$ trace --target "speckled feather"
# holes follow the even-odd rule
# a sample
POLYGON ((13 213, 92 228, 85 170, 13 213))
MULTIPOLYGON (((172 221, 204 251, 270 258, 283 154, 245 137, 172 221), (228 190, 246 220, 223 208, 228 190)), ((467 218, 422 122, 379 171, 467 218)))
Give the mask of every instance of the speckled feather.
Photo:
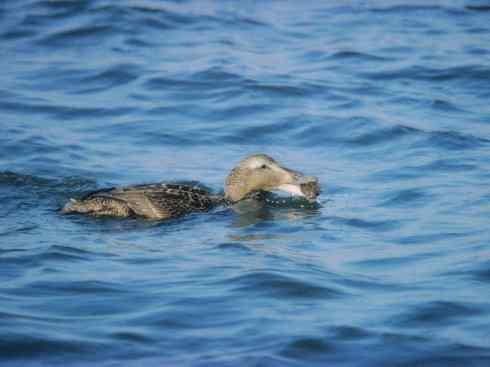
POLYGON ((107 215, 122 217, 137 215, 153 219, 165 219, 178 216, 195 211, 207 211, 222 201, 219 198, 212 195, 207 191, 198 187, 174 184, 150 184, 146 185, 139 185, 122 188, 113 188, 100 190, 90 193, 79 200, 73 200, 62 209, 64 213, 76 212, 98 216, 107 215))

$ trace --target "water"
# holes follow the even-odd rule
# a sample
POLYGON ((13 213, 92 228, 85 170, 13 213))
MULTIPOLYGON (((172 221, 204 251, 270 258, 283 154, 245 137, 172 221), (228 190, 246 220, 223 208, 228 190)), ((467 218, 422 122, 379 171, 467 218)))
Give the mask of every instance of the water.
POLYGON ((0 2, 0 356, 1 366, 212 366, 490 366, 490 188, 490 42, 489 3, 473 1, 254 2, 202 1, 67 1, 23 0, 0 2), (224 208, 162 223, 134 219, 119 220, 60 215, 57 210, 69 198, 106 186, 162 181, 197 180, 219 192, 228 171, 243 155, 266 152, 290 167, 319 177, 323 189, 318 209, 294 205, 240 214, 224 208))

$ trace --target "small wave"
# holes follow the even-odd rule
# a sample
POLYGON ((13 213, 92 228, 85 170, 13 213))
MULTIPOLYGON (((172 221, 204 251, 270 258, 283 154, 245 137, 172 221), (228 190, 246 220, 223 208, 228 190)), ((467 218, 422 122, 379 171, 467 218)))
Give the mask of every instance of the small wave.
POLYGON ((163 76, 153 76, 144 82, 144 88, 154 93, 159 92, 178 97, 181 93, 188 97, 190 92, 200 100, 209 99, 215 101, 221 98, 225 100, 229 103, 230 98, 245 93, 241 89, 246 85, 247 81, 245 78, 237 74, 221 70, 211 67, 206 69, 195 72, 190 75, 185 75, 173 76, 169 75, 163 76))
POLYGON ((58 210, 60 206, 64 204, 68 198, 88 190, 94 190, 96 186, 94 181, 90 179, 79 177, 51 178, 16 173, 8 171, 0 172, 0 186, 13 193, 3 197, 3 202, 6 209, 4 214, 26 223, 11 226, 9 230, 0 233, 0 236, 6 236, 10 234, 34 233, 39 228, 38 225, 31 225, 28 219, 31 211, 35 212, 40 210, 52 212, 58 210))
POLYGON ((305 298, 326 298, 328 299, 342 296, 343 292, 334 288, 315 284, 310 281, 305 281, 294 277, 266 272, 255 272, 250 274, 244 275, 228 280, 227 283, 231 284, 236 292, 247 294, 254 293, 265 295, 276 298, 292 299, 305 298))
POLYGON ((469 235, 468 233, 448 232, 440 232, 436 233, 432 233, 420 234, 404 236, 399 237, 395 242, 406 245, 409 244, 429 244, 433 245, 441 242, 450 240, 451 241, 455 241, 455 239, 465 237, 469 235))
POLYGON ((373 132, 369 132, 362 134, 357 137, 347 141, 352 144, 365 145, 370 145, 386 143, 387 142, 394 143, 398 140, 404 138, 408 136, 414 136, 419 134, 421 130, 407 126, 397 125, 397 126, 386 128, 378 128, 373 132))
POLYGON ((57 245, 52 245, 47 250, 40 254, 35 256, 39 256, 39 260, 43 262, 45 261, 48 262, 79 262, 91 261, 100 256, 100 253, 95 253, 85 250, 75 248, 67 246, 57 245))
POLYGON ((394 322, 398 325, 406 327, 417 327, 430 325, 443 324, 445 325, 458 319, 480 315, 482 312, 477 308, 468 304, 463 305, 455 302, 449 302, 437 301, 415 306, 395 319, 394 322))
POLYGON ((343 277, 336 280, 336 284, 349 291, 355 292, 359 291, 364 292, 368 290, 375 290, 382 293, 402 292, 416 288, 414 285, 405 285, 383 279, 378 279, 370 277, 366 277, 365 273, 363 274, 351 274, 347 277, 343 277))
POLYGON ((411 143, 411 148, 426 148, 450 150, 468 150, 481 148, 490 144, 490 139, 452 130, 430 131, 426 131, 412 127, 397 125, 393 127, 385 128, 376 127, 375 123, 370 126, 365 126, 364 130, 368 129, 372 131, 362 132, 363 128, 356 128, 360 131, 356 137, 344 139, 344 142, 357 145, 365 146, 392 143, 393 142, 398 144, 405 139, 411 138, 407 142, 411 143))
MULTIPOLYGON (((239 105, 235 106, 227 107, 208 114, 207 117, 219 121, 236 121, 245 120, 249 121, 251 117, 262 114, 265 112, 272 112, 279 109, 280 106, 262 103, 251 103, 249 104, 239 105)), ((249 128, 245 128, 239 134, 245 138, 250 134, 245 130, 249 128)), ((254 137, 261 137, 263 136, 258 134, 254 137)), ((267 129, 267 124, 266 126, 260 125, 266 129, 267 129)), ((251 129, 257 128, 259 127, 251 127, 251 129)), ((274 130, 277 131, 277 128, 274 130)))
POLYGON ((151 18, 147 18, 143 21, 139 22, 144 28, 148 28, 159 31, 166 31, 170 30, 175 29, 175 25, 170 21, 169 20, 164 18, 160 19, 151 18))
POLYGON ((294 118, 298 123, 302 123, 301 129, 294 135, 294 140, 300 142, 306 146, 324 145, 328 143, 336 145, 343 145, 349 141, 353 141, 352 134, 353 131, 360 135, 367 130, 371 130, 376 124, 372 119, 364 117, 357 116, 346 118, 340 118, 332 116, 325 116, 321 118, 301 115, 294 118))
POLYGON ((87 10, 89 4, 87 2, 69 1, 38 0, 34 4, 34 8, 44 9, 42 8, 48 9, 52 12, 54 12, 60 16, 66 16, 73 13, 84 10, 87 10), (60 13, 56 13, 57 10, 60 13))
POLYGON ((455 274, 466 276, 468 276, 478 281, 482 282, 486 284, 490 284, 490 261, 484 261, 477 265, 476 267, 475 265, 475 269, 470 269, 463 272, 458 272, 455 274))
POLYGON ((378 221, 372 220, 365 220, 358 218, 349 218, 337 217, 333 216, 335 217, 330 217, 330 220, 335 223, 368 230, 373 231, 391 231, 399 228, 401 224, 397 221, 391 220, 378 221))
POLYGON ((329 343, 326 339, 322 338, 302 337, 304 338, 299 337, 294 340, 288 343, 280 353, 284 357, 292 359, 296 359, 304 361, 305 357, 310 360, 321 356, 324 358, 327 354, 335 352, 337 344, 335 343, 329 343))
POLYGON ((77 88, 76 93, 91 93, 101 91, 106 91, 112 88, 127 84, 137 79, 138 77, 138 70, 134 65, 128 64, 119 64, 112 66, 105 71, 99 72, 95 75, 85 77, 78 80, 79 86, 83 86, 82 90, 77 88))
POLYGON ((385 257, 373 259, 357 261, 353 263, 357 266, 369 268, 388 268, 386 269, 394 268, 398 268, 402 266, 414 266, 419 263, 428 259, 431 259, 437 255, 430 253, 423 253, 419 254, 408 256, 407 255, 398 257, 385 257))
POLYGON ((234 84, 238 84, 242 83, 245 79, 241 75, 227 71, 223 70, 222 68, 213 66, 204 70, 195 72, 188 79, 210 82, 210 81, 215 82, 221 82, 234 84))
POLYGON ((186 28, 196 31, 211 31, 217 28, 225 27, 229 29, 239 29, 242 31, 249 29, 256 29, 260 27, 271 27, 259 19, 248 16, 240 15, 233 12, 222 13, 218 16, 211 12, 190 13, 179 11, 172 9, 164 4, 159 5, 153 4, 140 4, 128 6, 124 8, 112 5, 102 8, 107 15, 113 12, 125 12, 125 17, 132 22, 134 27, 141 28, 148 30, 168 31, 186 28))
POLYGON ((334 326, 328 329, 329 334, 331 334, 333 338, 337 340, 346 341, 359 340, 368 338, 374 335, 373 333, 366 329, 359 327, 344 325, 334 326))
POLYGON ((148 17, 159 19, 163 20, 173 27, 192 24, 196 21, 200 20, 192 14, 185 14, 170 10, 164 6, 153 6, 150 4, 139 4, 137 5, 130 5, 128 8, 130 12, 139 13, 147 18, 143 20, 149 21, 148 17))
POLYGON ((138 137, 138 142, 150 145, 165 144, 173 145, 177 144, 181 146, 206 145, 210 143, 211 139, 209 136, 196 134, 196 136, 184 136, 175 132, 150 132, 141 134, 139 138, 138 137))
POLYGON ((485 138, 479 137, 473 135, 461 133, 456 131, 436 131, 428 133, 428 138, 426 142, 421 142, 418 146, 421 144, 425 146, 435 146, 449 150, 462 150, 473 149, 489 145, 490 140, 485 138))
POLYGON ((426 192, 421 189, 414 188, 412 189, 399 190, 393 193, 388 193, 384 195, 389 197, 379 206, 386 207, 409 207, 429 205, 431 196, 426 192))
POLYGON ((218 87, 210 81, 202 81, 186 79, 166 77, 160 77, 153 77, 148 80, 144 83, 145 88, 156 91, 160 90, 179 89, 185 89, 190 88, 194 90, 205 90, 210 89, 218 87))
POLYGON ((53 32, 37 40, 36 43, 40 46, 47 46, 55 48, 64 46, 62 47, 72 46, 76 44, 78 48, 81 43, 91 44, 96 37, 100 41, 102 38, 111 36, 115 31, 114 27, 110 25, 87 25, 85 26, 80 26, 75 28, 62 30, 53 32))
POLYGON ((27 186, 33 188, 45 188, 54 189, 58 188, 65 189, 93 189, 95 185, 95 181, 89 178, 74 177, 58 178, 48 178, 12 172, 13 171, 0 171, 0 185, 17 187, 27 186))
POLYGON ((490 28, 482 27, 472 27, 467 30, 467 33, 477 35, 486 35, 490 34, 490 28))
POLYGON ((392 58, 386 57, 364 53, 356 51, 339 51, 332 54, 329 58, 336 60, 352 60, 356 62, 360 61, 373 62, 384 62, 393 61, 396 59, 392 58))
POLYGON ((11 360, 23 360, 31 358, 37 358, 42 357, 53 360, 53 356, 62 354, 67 355, 89 355, 102 348, 100 343, 92 343, 81 340, 66 340, 61 338, 57 338, 53 335, 48 336, 44 335, 40 335, 36 332, 37 335, 27 335, 24 333, 20 334, 16 332, 10 333, 8 338, 1 338, 2 346, 2 350, 1 355, 2 359, 11 360))
POLYGON ((299 132, 295 134, 298 138, 303 137, 309 139, 309 144, 324 143, 328 142, 332 144, 349 144, 362 146, 394 144, 398 147, 400 142, 405 140, 414 147, 451 150, 463 150, 476 149, 489 145, 490 139, 477 136, 452 130, 442 131, 426 131, 412 127, 401 125, 386 128, 380 127, 377 122, 366 119, 362 119, 350 118, 352 119, 341 120, 334 123, 327 123, 328 118, 323 121, 308 121, 286 124, 286 129, 295 129, 299 132), (340 128, 340 126, 345 127, 345 130, 340 128))
POLYGON ((472 11, 481 12, 490 12, 490 5, 467 5, 466 4, 465 9, 472 11))
POLYGON ((484 348, 454 344, 450 344, 446 349, 439 352, 426 353, 422 354, 417 357, 413 356, 407 365, 420 366, 427 366, 442 367, 453 366, 457 367, 462 366, 480 366, 484 367, 490 364, 489 350, 484 348))
POLYGON ((119 329, 111 332, 109 337, 117 342, 139 343, 142 344, 147 345, 156 341, 148 335, 138 330, 134 330, 127 328, 124 329, 119 329))
POLYGON ((72 120, 81 118, 86 120, 95 118, 100 119, 101 116, 110 117, 123 116, 135 110, 126 106, 122 107, 89 107, 54 105, 46 103, 30 103, 18 101, 4 101, 0 103, 0 108, 6 111, 11 111, 21 115, 30 115, 45 114, 53 117, 61 121, 72 120))
POLYGON ((460 108, 453 103, 449 101, 440 99, 436 99, 431 102, 431 107, 436 110, 444 112, 459 113, 467 112, 466 111, 460 108))
POLYGON ((147 39, 142 39, 135 35, 134 37, 132 36, 127 37, 124 42, 126 46, 133 48, 150 48, 155 46, 154 43, 147 39))
POLYGON ((263 122, 257 126, 250 126, 241 128, 239 131, 231 136, 226 137, 226 141, 235 142, 246 141, 258 143, 264 143, 269 142, 272 140, 278 140, 283 141, 287 140, 288 132, 291 132, 302 129, 302 124, 294 120, 296 119, 290 119, 286 120, 281 120, 269 123, 263 122))
POLYGON ((285 97, 306 97, 325 92, 325 88, 320 85, 315 84, 311 83, 306 83, 297 86, 289 84, 271 84, 255 82, 250 82, 246 84, 246 88, 253 93, 258 93, 262 95, 270 97, 270 96, 285 97))
POLYGON ((231 242, 221 243, 215 247, 220 250, 229 250, 235 252, 240 252, 249 253, 253 252, 252 249, 248 246, 244 244, 234 241, 236 242, 231 242))
POLYGON ((421 12, 434 11, 445 10, 445 8, 441 6, 433 5, 408 5, 402 4, 404 5, 398 5, 383 7, 375 7, 369 8, 369 11, 375 13, 393 13, 406 14, 412 12, 421 12))
POLYGON ((19 41, 23 39, 27 39, 31 38, 36 35, 36 32, 32 30, 25 30, 19 29, 21 30, 12 29, 14 30, 8 30, 0 34, 0 39, 1 39, 8 42, 9 41, 19 41))
POLYGON ((0 184, 8 186, 23 186, 42 187, 46 187, 52 185, 53 181, 49 179, 44 178, 30 175, 20 174, 9 171, 0 172, 0 184))
POLYGON ((413 168, 423 172, 459 172, 474 171, 478 167, 476 164, 470 163, 459 162, 456 160, 440 159, 421 166, 415 167, 413 168))
MULTIPOLYGON (((111 282, 96 280, 90 280, 67 281, 62 281, 56 280, 52 281, 36 280, 31 282, 22 288, 18 288, 9 292, 10 294, 23 295, 36 295, 40 297, 45 296, 61 295, 70 296, 76 295, 82 297, 83 294, 90 295, 100 294, 111 295, 125 294, 129 292, 124 285, 111 282)), ((55 260, 60 260, 57 255, 55 260)))
POLYGON ((373 80, 394 80, 398 79, 417 80, 436 82, 450 81, 455 80, 463 82, 476 82, 481 83, 486 80, 490 79, 490 68, 482 65, 468 65, 466 66, 458 66, 441 69, 433 68, 426 66, 410 66, 401 68, 393 71, 369 72, 360 73, 361 76, 373 80))
POLYGON ((476 46, 474 46, 468 48, 468 53, 469 53, 476 56, 486 56, 490 54, 490 50, 476 46))

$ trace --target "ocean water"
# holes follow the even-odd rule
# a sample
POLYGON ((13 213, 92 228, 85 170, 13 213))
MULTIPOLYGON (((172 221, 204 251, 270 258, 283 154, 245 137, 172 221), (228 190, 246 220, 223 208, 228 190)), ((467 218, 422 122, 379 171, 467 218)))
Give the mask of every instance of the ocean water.
POLYGON ((490 3, 483 1, 295 1, 20 0, 0 2, 0 366, 474 366, 490 366, 490 3), (165 181, 198 181, 219 192, 228 171, 246 154, 268 153, 289 167, 320 178, 322 189, 318 208, 303 208, 296 199, 288 199, 288 205, 243 213, 223 208, 166 222, 63 216, 57 210, 70 198, 106 186, 165 181))

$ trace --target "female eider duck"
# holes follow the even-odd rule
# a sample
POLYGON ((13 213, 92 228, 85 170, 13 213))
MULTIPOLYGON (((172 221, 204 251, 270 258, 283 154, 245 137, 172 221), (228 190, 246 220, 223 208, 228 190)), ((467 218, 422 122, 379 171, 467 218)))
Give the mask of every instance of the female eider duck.
POLYGON ((300 173, 281 166, 272 158, 264 154, 256 154, 245 158, 230 172, 225 181, 224 195, 214 195, 204 189, 193 186, 161 183, 138 185, 121 188, 109 188, 92 192, 78 200, 72 198, 62 209, 62 213, 80 213, 98 216, 113 216, 120 217, 139 216, 151 219, 161 220, 177 217, 191 212, 207 211, 218 205, 232 205, 247 199, 253 199, 261 195, 256 195, 263 191, 283 190, 304 197, 311 202, 315 201, 320 192, 318 178, 311 176, 305 176, 300 173))

